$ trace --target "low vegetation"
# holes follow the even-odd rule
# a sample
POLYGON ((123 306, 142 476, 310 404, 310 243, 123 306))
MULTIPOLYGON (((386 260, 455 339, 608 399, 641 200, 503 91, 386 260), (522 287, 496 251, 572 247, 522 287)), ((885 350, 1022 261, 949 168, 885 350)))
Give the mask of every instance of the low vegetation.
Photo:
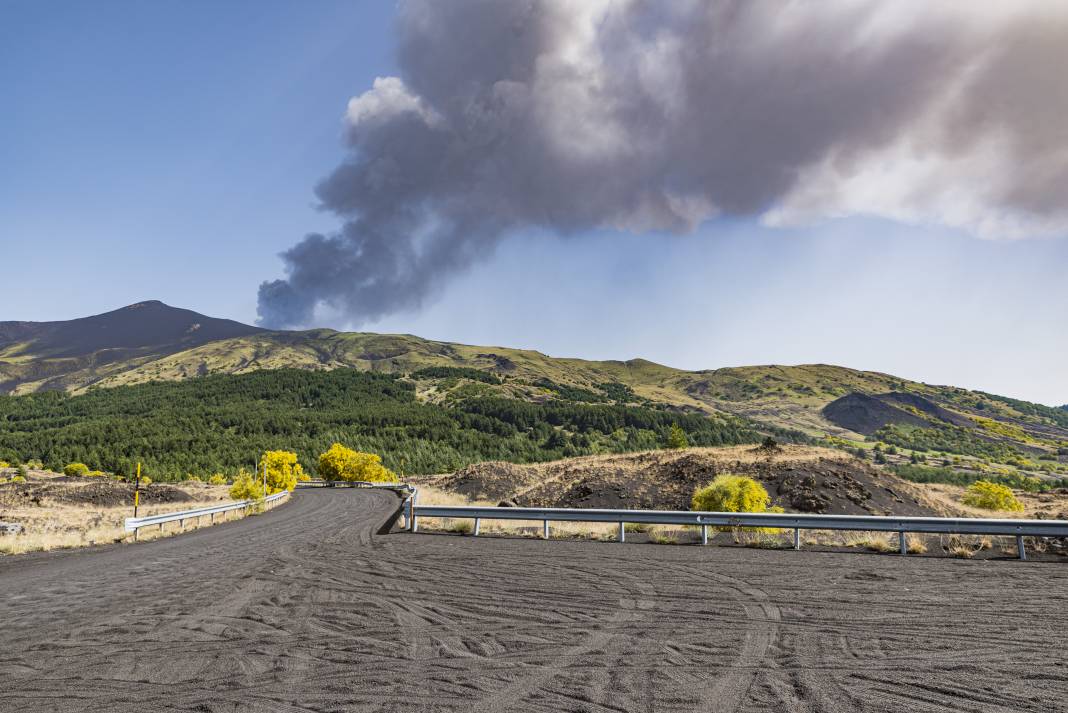
POLYGON ((999 473, 988 473, 958 470, 951 467, 931 467, 911 464, 895 466, 892 471, 903 479, 918 483, 942 483, 963 486, 967 486, 982 480, 999 483, 1010 488, 1032 492, 1042 492, 1057 488, 1068 487, 1068 479, 1041 479, 1013 472, 999 473))
POLYGON ((695 491, 692 502, 692 510, 698 511, 759 513, 767 511, 771 499, 766 489, 757 481, 749 477, 725 474, 718 476, 708 485, 695 491))
POLYGON ((1024 507, 1015 496, 1012 490, 1004 485, 983 480, 980 480, 969 486, 962 500, 967 505, 987 510, 1004 511, 1023 511, 1024 507))
MULTIPOLYGON (((695 491, 692 500, 691 509, 697 511, 748 513, 784 513, 783 507, 771 505, 770 495, 761 483, 747 476, 724 474, 716 477, 710 484, 695 491)), ((761 528, 732 528, 736 530, 773 534, 781 532, 780 528, 759 527, 761 528)))
POLYGON ((934 428, 926 428, 897 425, 888 425, 875 432, 874 438, 890 445, 923 452, 935 451, 993 459, 1001 462, 1020 457, 1020 452, 1016 447, 1000 442, 986 440, 977 435, 970 429, 950 425, 934 428))
POLYGON ((236 500, 259 499, 284 490, 293 491, 298 481, 309 480, 299 462, 296 453, 282 450, 265 451, 258 465, 257 473, 252 474, 242 470, 229 489, 230 497, 236 500))

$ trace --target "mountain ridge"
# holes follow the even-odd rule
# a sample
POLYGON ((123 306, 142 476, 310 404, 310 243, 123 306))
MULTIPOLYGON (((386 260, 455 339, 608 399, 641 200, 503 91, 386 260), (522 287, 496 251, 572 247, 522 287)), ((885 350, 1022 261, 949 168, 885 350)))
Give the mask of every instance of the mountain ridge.
POLYGON ((876 438, 950 446, 967 453, 990 453, 994 444, 1006 444, 1024 457, 1046 455, 1068 447, 1068 411, 956 387, 928 385, 887 374, 825 364, 748 366, 686 371, 639 358, 601 361, 549 356, 537 351, 429 340, 412 335, 337 331, 325 328, 300 331, 271 331, 228 320, 220 320, 148 300, 100 315, 61 322, 0 322, 0 392, 17 394, 58 389, 78 394, 90 389, 288 368, 311 370, 347 369, 392 374, 415 382, 420 400, 445 405, 467 398, 494 396, 537 402, 558 399, 577 401, 657 405, 683 412, 741 417, 772 426, 800 431, 814 438, 838 438, 854 443, 876 438), (843 417, 841 405, 853 410, 843 417))

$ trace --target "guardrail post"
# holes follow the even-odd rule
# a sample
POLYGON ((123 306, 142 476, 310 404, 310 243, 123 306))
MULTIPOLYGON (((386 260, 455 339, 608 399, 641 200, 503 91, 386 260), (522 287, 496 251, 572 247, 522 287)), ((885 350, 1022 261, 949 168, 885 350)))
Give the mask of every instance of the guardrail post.
POLYGON ((1027 560, 1026 551, 1023 536, 1018 534, 1016 537, 1016 541, 1019 559, 1025 561, 1027 560))
POLYGON ((548 540, 550 536, 549 527, 549 520, 543 520, 543 530, 542 535, 544 539, 548 540))
POLYGON ((476 517, 474 520, 474 524, 473 535, 477 537, 480 531, 480 518, 476 517))
POLYGON ((419 491, 415 490, 412 493, 410 500, 410 516, 409 523, 411 532, 415 534, 418 530, 416 511, 416 503, 418 492, 419 491))
POLYGON ((797 550, 801 549, 801 527, 794 527, 794 549, 797 550))
POLYGON ((619 523, 618 530, 619 542, 625 542, 625 523, 621 521, 619 523))
POLYGON ((905 531, 899 531, 899 549, 900 555, 904 556, 907 555, 907 546, 906 535, 905 531))
POLYGON ((701 525, 702 539, 702 545, 708 545, 708 525, 701 525))

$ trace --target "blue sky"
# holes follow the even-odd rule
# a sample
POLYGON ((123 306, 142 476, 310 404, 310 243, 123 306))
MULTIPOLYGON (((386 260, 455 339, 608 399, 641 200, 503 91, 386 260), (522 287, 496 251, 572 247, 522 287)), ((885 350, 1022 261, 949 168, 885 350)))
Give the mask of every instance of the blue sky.
MULTIPOLYGON (((0 242, 5 267, 0 319, 52 320, 83 316, 149 298, 253 323, 258 284, 284 275, 279 254, 310 232, 337 230, 339 218, 316 208, 315 185, 343 159, 343 118, 348 100, 368 90, 376 77, 396 74, 392 3, 112 2, 104 3, 6 2, 0 10, 0 242)), ((590 231, 564 237, 544 229, 517 229, 489 256, 430 295, 421 309, 402 311, 361 327, 455 341, 533 348, 553 355, 624 359, 637 356, 692 369, 763 363, 832 363, 985 390, 1051 404, 1068 403, 1068 241, 1062 236, 1009 240, 981 239, 963 229, 861 217, 824 219, 797 227, 771 228, 752 217, 708 220, 690 233, 590 231)), ((324 313, 324 326, 345 327, 346 315, 324 313)))

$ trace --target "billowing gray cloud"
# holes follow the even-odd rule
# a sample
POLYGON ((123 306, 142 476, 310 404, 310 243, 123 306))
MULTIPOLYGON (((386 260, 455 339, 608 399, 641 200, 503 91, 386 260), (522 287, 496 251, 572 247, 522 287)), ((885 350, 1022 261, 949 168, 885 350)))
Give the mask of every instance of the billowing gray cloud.
POLYGON ((336 235, 311 235, 283 254, 287 278, 261 284, 259 310, 262 323, 273 326, 306 326, 323 306, 356 325, 420 305, 455 274, 491 254, 504 235, 531 227, 570 235, 602 226, 633 231, 686 231, 717 215, 754 215, 775 226, 845 215, 869 215, 959 227, 982 237, 1011 238, 1065 233, 1068 226, 1068 86, 1061 75, 1068 64, 1068 6, 1057 3, 824 3, 548 0, 439 2, 423 0, 403 4, 397 27, 400 77, 378 78, 371 89, 350 101, 346 115, 348 158, 316 188, 323 207, 344 221, 336 235))

